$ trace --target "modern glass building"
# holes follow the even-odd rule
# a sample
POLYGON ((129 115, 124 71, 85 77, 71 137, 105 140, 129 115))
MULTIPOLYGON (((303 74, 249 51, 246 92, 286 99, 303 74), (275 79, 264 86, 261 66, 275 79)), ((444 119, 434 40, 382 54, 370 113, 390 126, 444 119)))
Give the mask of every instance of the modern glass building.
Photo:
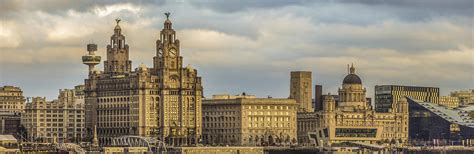
POLYGON ((408 98, 409 106, 409 137, 413 144, 418 145, 422 145, 426 144, 430 145, 474 145, 474 106, 468 106, 457 108, 450 108, 436 104, 408 98))

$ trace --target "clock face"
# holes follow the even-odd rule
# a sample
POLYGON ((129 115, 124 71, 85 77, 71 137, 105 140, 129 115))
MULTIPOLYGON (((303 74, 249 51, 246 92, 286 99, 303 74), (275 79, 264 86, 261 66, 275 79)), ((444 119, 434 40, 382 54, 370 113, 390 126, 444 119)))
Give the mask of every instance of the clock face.
POLYGON ((177 54, 175 49, 172 48, 171 50, 170 48, 170 52, 168 53, 170 53, 170 57, 174 58, 174 56, 175 58, 177 54))

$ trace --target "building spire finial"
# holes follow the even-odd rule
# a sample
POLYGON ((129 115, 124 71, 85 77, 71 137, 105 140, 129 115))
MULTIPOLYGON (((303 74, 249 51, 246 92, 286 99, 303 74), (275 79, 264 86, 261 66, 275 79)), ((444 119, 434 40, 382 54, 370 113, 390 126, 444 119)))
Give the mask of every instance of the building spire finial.
POLYGON ((118 25, 121 20, 120 18, 116 18, 115 20, 117 24, 118 25))
POLYGON ((350 66, 351 65, 347 64, 347 73, 350 74, 350 66))
POLYGON ((348 73, 352 74, 355 74, 355 69, 353 65, 353 63, 352 63, 350 68, 350 72, 348 73))
POLYGON ((164 13, 167 19, 169 19, 169 17, 171 13, 169 12, 165 12, 167 13, 164 13))

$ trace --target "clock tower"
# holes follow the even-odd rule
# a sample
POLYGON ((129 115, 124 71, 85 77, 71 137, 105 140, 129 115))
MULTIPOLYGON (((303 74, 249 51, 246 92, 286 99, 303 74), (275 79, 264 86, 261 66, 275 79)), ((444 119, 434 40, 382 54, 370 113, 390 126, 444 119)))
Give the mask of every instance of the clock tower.
POLYGON ((176 37, 176 33, 174 29, 172 29, 172 23, 169 18, 170 13, 165 13, 166 17, 163 28, 160 33, 159 38, 156 42, 156 55, 154 58, 154 65, 152 74, 156 75, 159 84, 158 89, 160 97, 158 112, 158 130, 160 138, 169 144, 177 146, 196 145, 200 139, 202 130, 201 127, 201 104, 202 94, 201 77, 197 76, 197 70, 188 65, 187 67, 183 67, 183 58, 180 54, 180 42, 176 37))
POLYGON ((182 67, 182 58, 180 55, 180 44, 178 39, 176 39, 176 32, 172 28, 172 24, 169 18, 169 14, 166 12, 167 18, 164 24, 164 29, 161 30, 160 34, 160 38, 156 42, 156 55, 154 58, 154 67, 157 74, 165 74, 172 73, 170 74, 178 73, 177 70, 182 67))

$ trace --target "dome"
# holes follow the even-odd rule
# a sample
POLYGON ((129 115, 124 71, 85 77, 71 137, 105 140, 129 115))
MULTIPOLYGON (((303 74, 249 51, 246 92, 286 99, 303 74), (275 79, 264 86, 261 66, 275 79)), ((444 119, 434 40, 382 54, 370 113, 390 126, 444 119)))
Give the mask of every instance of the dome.
POLYGON ((344 84, 362 84, 361 79, 355 74, 349 74, 344 78, 343 83, 344 84))
POLYGON ((138 69, 140 71, 147 71, 148 70, 146 65, 142 63, 138 66, 137 70, 138 69))
POLYGON ((344 84, 362 84, 360 77, 355 74, 355 69, 353 65, 351 65, 351 67, 349 69, 349 74, 344 78, 343 83, 344 84))

